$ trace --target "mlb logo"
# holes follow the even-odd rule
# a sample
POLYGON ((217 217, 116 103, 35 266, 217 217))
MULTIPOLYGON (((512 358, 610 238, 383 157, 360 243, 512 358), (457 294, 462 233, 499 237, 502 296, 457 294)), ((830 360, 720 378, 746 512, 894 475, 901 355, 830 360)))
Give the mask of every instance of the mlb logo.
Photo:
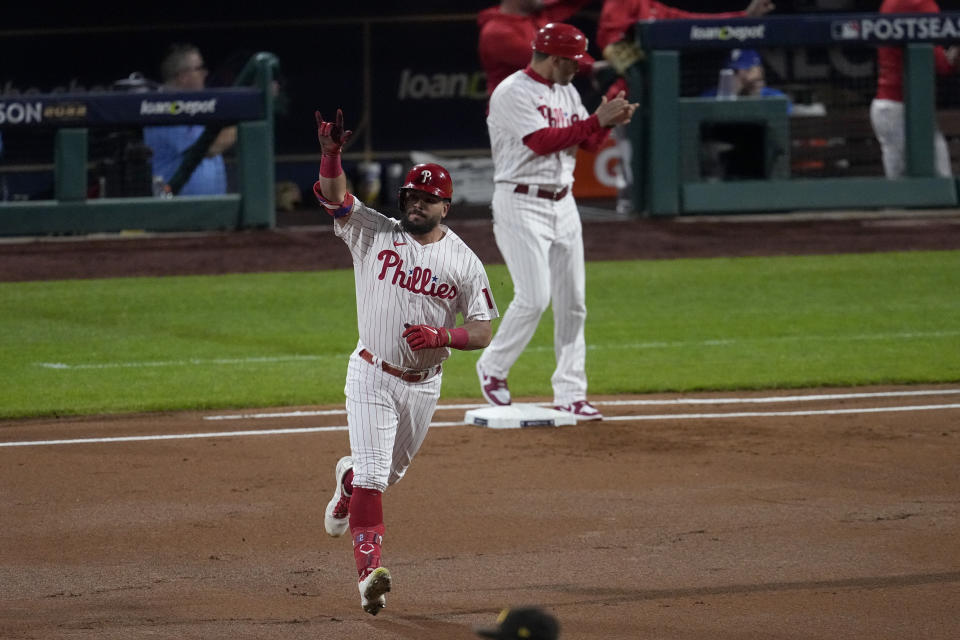
POLYGON ((838 40, 859 40, 861 37, 861 26, 859 20, 850 20, 846 21, 834 21, 831 26, 833 39, 838 40))

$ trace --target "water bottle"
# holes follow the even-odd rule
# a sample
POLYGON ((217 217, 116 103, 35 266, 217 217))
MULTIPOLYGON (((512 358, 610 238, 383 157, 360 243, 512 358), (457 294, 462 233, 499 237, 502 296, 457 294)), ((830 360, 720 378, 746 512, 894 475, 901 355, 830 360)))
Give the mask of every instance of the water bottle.
POLYGON ((732 100, 736 98, 735 85, 735 80, 734 71, 728 68, 720 69, 718 81, 717 98, 721 100, 732 100))

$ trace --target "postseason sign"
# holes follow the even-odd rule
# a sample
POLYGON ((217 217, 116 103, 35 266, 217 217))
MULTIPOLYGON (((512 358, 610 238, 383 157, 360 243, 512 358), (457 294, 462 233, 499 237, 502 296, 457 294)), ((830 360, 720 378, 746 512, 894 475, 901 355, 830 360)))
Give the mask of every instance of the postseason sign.
POLYGON ((834 40, 846 41, 850 40, 877 43, 902 42, 943 42, 960 41, 960 13, 949 14, 885 15, 832 21, 831 26, 831 34, 834 40))
POLYGON ((180 93, 154 92, 132 93, 112 92, 69 94, 26 95, 0 100, 0 125, 7 127, 19 126, 78 127, 117 124, 152 125, 202 124, 262 119, 265 113, 263 96, 259 90, 250 88, 232 88, 180 93))
POLYGON ((840 44, 891 45, 919 42, 950 43, 960 42, 960 12, 946 12, 937 14, 842 14, 768 17, 760 18, 668 20, 637 23, 636 34, 643 47, 649 50, 662 49, 710 49, 821 45, 827 46, 840 44))

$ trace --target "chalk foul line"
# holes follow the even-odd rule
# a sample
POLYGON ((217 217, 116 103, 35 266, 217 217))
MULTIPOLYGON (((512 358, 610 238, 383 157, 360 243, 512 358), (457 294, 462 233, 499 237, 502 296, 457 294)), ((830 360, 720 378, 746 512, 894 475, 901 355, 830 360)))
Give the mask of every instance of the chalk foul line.
MULTIPOLYGON (((746 397, 641 399, 593 401, 594 405, 609 406, 656 406, 788 403, 833 400, 907 397, 960 394, 960 388, 947 388, 943 389, 889 391, 885 392, 862 392, 798 395, 746 397)), ((305 417, 312 416, 346 415, 345 409, 329 409, 325 410, 305 410, 212 415, 204 416, 204 420, 212 421, 231 420, 248 420, 305 417)), ((467 404, 437 404, 437 410, 473 409, 487 407, 486 403, 471 403, 467 404)), ((531 404, 551 407, 553 403, 540 402, 531 404)))
MULTIPOLYGON (((110 437, 0 442, 0 448, 14 447, 112 443, 192 439, 301 434, 348 430, 346 425, 291 428, 256 430, 239 430, 235 431, 110 437)), ((910 412, 960 409, 960 403, 946 404, 812 410, 757 412, 639 415, 606 417, 604 421, 626 421, 731 419, 736 418, 814 416, 865 413, 910 412)), ((439 421, 431 423, 430 428, 441 427, 470 426, 461 421, 439 421)))

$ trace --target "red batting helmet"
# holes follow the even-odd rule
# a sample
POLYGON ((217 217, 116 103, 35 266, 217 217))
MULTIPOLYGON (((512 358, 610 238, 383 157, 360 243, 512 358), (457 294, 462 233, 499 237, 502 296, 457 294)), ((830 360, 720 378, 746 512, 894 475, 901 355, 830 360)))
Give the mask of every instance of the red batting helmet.
POLYGON ((554 55, 578 60, 582 58, 587 49, 588 41, 582 31, 571 25, 563 23, 549 23, 539 30, 532 44, 532 50, 549 55, 554 55))
POLYGON ((408 189, 416 189, 439 197, 448 200, 452 199, 453 188, 452 180, 448 171, 440 165, 433 163, 422 163, 414 166, 407 174, 404 183, 400 188, 398 195, 402 202, 404 191, 408 189))

